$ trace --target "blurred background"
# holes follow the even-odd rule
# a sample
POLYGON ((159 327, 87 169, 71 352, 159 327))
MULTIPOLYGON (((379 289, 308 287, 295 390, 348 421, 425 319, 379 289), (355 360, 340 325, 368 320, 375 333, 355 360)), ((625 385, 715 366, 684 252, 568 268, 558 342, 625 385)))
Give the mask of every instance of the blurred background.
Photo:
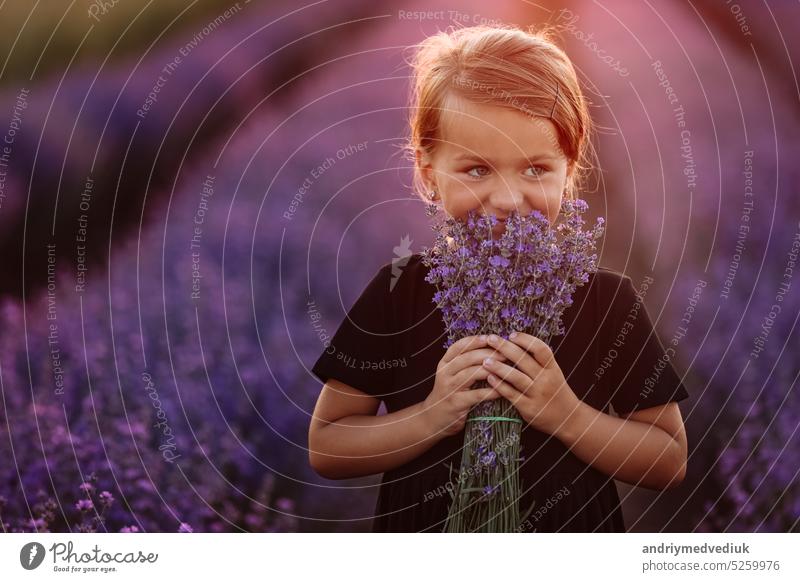
POLYGON ((407 135, 408 47, 453 24, 554 24, 580 75, 598 125, 596 170, 584 194, 593 215, 607 217, 600 264, 627 273, 637 286, 653 277, 645 302, 663 342, 677 341, 675 365, 692 397, 681 403, 690 444, 689 475, 680 488, 660 493, 618 484, 630 531, 797 531, 800 518, 800 409, 797 323, 800 312, 800 282, 794 279, 800 242, 799 89, 794 57, 800 56, 800 42, 789 26, 800 17, 797 3, 665 2, 368 2, 361 0, 237 2, 210 0, 189 2, 53 0, 48 2, 4 2, 0 7, 0 410, 0 523, 5 531, 369 531, 379 478, 327 481, 308 467, 306 430, 320 385, 309 369, 355 299, 380 266, 396 258, 397 247, 417 253, 433 239, 423 208, 411 191, 411 169, 401 150, 407 135))

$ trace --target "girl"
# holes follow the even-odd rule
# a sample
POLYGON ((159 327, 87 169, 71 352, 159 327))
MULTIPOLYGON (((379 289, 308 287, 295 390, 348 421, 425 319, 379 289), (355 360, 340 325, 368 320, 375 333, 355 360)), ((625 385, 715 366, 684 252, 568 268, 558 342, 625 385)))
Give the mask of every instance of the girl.
MULTIPOLYGON (((333 480, 382 473, 373 531, 442 531, 459 466, 466 414, 479 401, 502 397, 512 401, 526 423, 521 442, 522 509, 537 504, 518 531, 625 531, 615 479, 656 490, 677 486, 684 477, 688 444, 677 402, 688 396, 653 329, 651 320, 630 277, 602 267, 573 296, 574 303, 563 314, 566 333, 550 346, 522 330, 510 339, 471 335, 443 350, 446 332, 418 253, 403 267, 384 264, 360 296, 311 371, 324 382, 309 430, 310 465, 321 475, 333 480), (475 381, 488 378, 491 388, 469 390, 475 381), (381 401, 386 404, 387 414, 376 416, 381 401)), ((575 197, 579 177, 586 169, 590 116, 570 60, 545 34, 508 27, 479 26, 440 33, 423 41, 415 55, 410 147, 415 155, 416 183, 426 201, 437 204, 452 217, 463 217, 471 208, 503 218, 515 209, 525 215, 537 209, 555 222, 563 196, 575 197)))

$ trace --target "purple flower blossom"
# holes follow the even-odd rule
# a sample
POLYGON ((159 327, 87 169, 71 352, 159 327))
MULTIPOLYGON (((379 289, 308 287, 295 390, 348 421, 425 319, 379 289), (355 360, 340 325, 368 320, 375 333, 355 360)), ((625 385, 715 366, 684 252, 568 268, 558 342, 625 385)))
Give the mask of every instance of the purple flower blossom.
POLYGON ((499 268, 504 268, 509 266, 510 262, 507 258, 498 255, 494 255, 489 259, 489 263, 494 267, 499 268))
POLYGON ((113 495, 107 491, 102 491, 99 496, 101 506, 108 507, 113 503, 114 499, 113 495))
POLYGON ((493 468, 496 464, 496 455, 494 451, 490 451, 485 455, 481 458, 481 463, 484 467, 493 468))
POLYGON ((472 210, 464 222, 451 216, 434 225, 437 235, 434 245, 422 251, 423 263, 430 268, 425 280, 437 286, 433 301, 440 309, 448 331, 447 347, 462 337, 484 333, 495 333, 506 337, 512 331, 526 331, 546 341, 564 332, 561 317, 564 308, 572 304, 572 295, 576 288, 588 281, 588 275, 597 269, 594 241, 601 236, 603 229, 600 219, 591 231, 582 231, 583 221, 581 215, 588 207, 584 200, 563 200, 561 222, 553 227, 541 212, 535 211, 525 217, 513 211, 507 219, 505 232, 496 241, 490 236, 496 216, 479 216, 472 210))

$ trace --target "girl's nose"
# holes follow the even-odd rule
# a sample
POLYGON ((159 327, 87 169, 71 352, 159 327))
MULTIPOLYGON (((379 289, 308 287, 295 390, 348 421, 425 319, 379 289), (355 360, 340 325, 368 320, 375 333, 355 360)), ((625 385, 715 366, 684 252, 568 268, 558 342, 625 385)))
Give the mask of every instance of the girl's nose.
POLYGON ((525 198, 522 192, 514 188, 510 187, 499 190, 492 195, 491 200, 491 207, 496 211, 495 213, 501 216, 506 216, 513 211, 524 213, 525 198))

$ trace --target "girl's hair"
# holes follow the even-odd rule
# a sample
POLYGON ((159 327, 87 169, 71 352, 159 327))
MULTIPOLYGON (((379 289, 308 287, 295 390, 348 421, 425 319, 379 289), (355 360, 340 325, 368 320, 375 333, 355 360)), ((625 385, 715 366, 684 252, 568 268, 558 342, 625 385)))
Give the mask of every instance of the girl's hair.
MULTIPOLYGON (((440 120, 448 96, 457 95, 477 103, 489 103, 523 112, 535 121, 541 118, 550 119, 558 130, 558 148, 575 168, 567 184, 567 196, 574 199, 578 188, 590 167, 590 135, 592 124, 587 102, 580 88, 574 67, 565 52, 554 43, 548 30, 524 30, 510 25, 455 28, 429 37, 417 45, 411 65, 414 73, 410 103, 410 138, 407 149, 413 157, 417 148, 431 154, 440 139, 440 120)), ((425 198, 425 188, 417 167, 414 180, 416 191, 425 198)))

